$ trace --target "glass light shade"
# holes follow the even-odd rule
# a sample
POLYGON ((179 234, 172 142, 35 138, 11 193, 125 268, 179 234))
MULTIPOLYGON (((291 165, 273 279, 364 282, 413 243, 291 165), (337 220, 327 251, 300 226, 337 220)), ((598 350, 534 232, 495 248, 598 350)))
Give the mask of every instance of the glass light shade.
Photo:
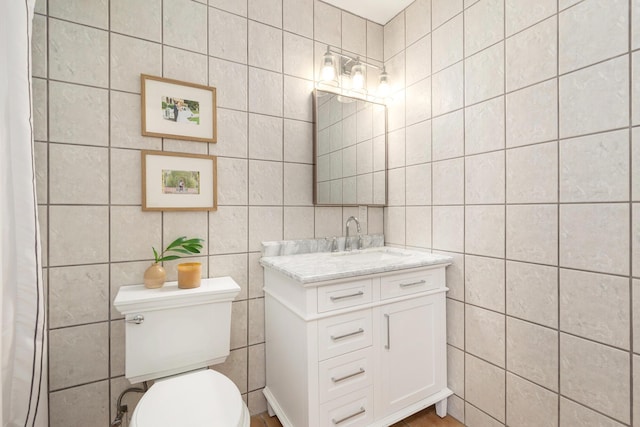
POLYGON ((334 80, 336 76, 335 63, 334 56, 330 52, 328 48, 323 57, 323 65, 321 71, 321 77, 322 81, 328 82, 334 80))
POLYGON ((364 88, 364 79, 363 66, 359 63, 357 63, 352 67, 351 71, 352 89, 359 90, 364 88))
POLYGON ((388 76, 385 70, 383 69, 380 75, 379 79, 379 83, 377 91, 377 95, 381 98, 386 98, 389 94, 391 89, 388 80, 388 76))

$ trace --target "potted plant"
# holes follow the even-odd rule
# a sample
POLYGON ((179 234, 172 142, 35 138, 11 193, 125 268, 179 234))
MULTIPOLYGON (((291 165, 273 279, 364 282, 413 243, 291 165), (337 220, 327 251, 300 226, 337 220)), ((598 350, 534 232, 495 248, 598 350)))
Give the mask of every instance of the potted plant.
POLYGON ((183 255, 199 254, 203 246, 202 243, 205 240, 198 238, 189 239, 185 236, 181 236, 171 243, 160 253, 152 246, 155 262, 144 272, 144 285, 148 288, 158 288, 162 286, 166 279, 166 270, 158 263, 166 261, 169 261, 181 258, 183 255))

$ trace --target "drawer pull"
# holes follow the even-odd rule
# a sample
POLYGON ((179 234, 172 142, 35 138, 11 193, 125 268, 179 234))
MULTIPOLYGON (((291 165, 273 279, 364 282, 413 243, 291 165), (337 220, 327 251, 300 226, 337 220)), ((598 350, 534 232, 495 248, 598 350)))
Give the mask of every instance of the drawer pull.
POLYGON ((361 374, 365 373, 365 370, 363 368, 359 368, 359 371, 355 372, 339 378, 331 377, 332 382, 337 383, 353 377, 361 374))
POLYGON ((358 292, 351 294, 339 296, 331 296, 330 299, 332 301, 338 301, 347 298, 355 297, 364 295, 364 292, 362 291, 358 291, 358 292))
POLYGON ((335 425, 337 425, 343 422, 362 414, 366 412, 365 408, 361 406, 360 410, 350 415, 345 417, 338 420, 334 419, 332 419, 332 423, 335 425))
POLYGON ((360 328, 358 330, 353 332, 342 335, 336 336, 331 335, 333 336, 329 337, 334 341, 335 341, 349 337, 364 333, 364 329, 360 328))
POLYGON ((384 347, 386 349, 390 349, 390 315, 388 314, 384 314, 384 315, 386 322, 386 330, 387 334, 386 335, 387 341, 384 347))
POLYGON ((401 287, 403 288, 417 285, 421 285, 426 283, 426 281, 424 279, 419 281, 408 283, 401 283, 400 286, 401 287))

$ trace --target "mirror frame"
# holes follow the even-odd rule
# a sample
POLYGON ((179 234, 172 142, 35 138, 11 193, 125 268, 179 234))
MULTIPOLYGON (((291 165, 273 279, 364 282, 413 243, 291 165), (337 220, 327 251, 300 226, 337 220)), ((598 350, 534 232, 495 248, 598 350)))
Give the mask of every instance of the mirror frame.
POLYGON ((388 199, 388 108, 385 103, 371 101, 364 99, 342 95, 340 93, 314 88, 312 100, 313 106, 312 112, 313 116, 313 202, 314 206, 358 206, 383 207, 387 205, 388 199), (319 99, 318 92, 342 97, 352 99, 356 102, 366 102, 384 107, 384 180, 385 184, 384 195, 384 203, 318 203, 318 160, 318 111, 319 107, 318 100, 319 99))

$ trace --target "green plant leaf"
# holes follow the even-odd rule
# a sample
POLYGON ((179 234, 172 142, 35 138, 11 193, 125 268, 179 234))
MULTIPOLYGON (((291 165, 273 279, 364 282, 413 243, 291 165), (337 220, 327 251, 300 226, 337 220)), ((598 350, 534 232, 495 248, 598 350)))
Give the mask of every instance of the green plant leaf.
POLYGON ((194 245, 194 244, 202 246, 201 245, 204 240, 199 238, 195 238, 193 239, 185 240, 183 243, 183 245, 194 245))
POLYGON ((159 259, 158 262, 169 261, 181 258, 180 256, 174 255, 168 255, 159 259))
POLYGON ((159 260, 158 254, 154 247, 152 247, 152 248, 154 255, 155 261, 156 263, 160 261, 159 260))
POLYGON ((166 251, 167 251, 175 247, 180 246, 185 242, 186 238, 186 236, 181 236, 175 240, 170 244, 169 244, 165 250, 166 251))
POLYGON ((191 252, 185 249, 175 248, 170 250, 173 252, 176 252, 186 254, 191 254, 191 252))

